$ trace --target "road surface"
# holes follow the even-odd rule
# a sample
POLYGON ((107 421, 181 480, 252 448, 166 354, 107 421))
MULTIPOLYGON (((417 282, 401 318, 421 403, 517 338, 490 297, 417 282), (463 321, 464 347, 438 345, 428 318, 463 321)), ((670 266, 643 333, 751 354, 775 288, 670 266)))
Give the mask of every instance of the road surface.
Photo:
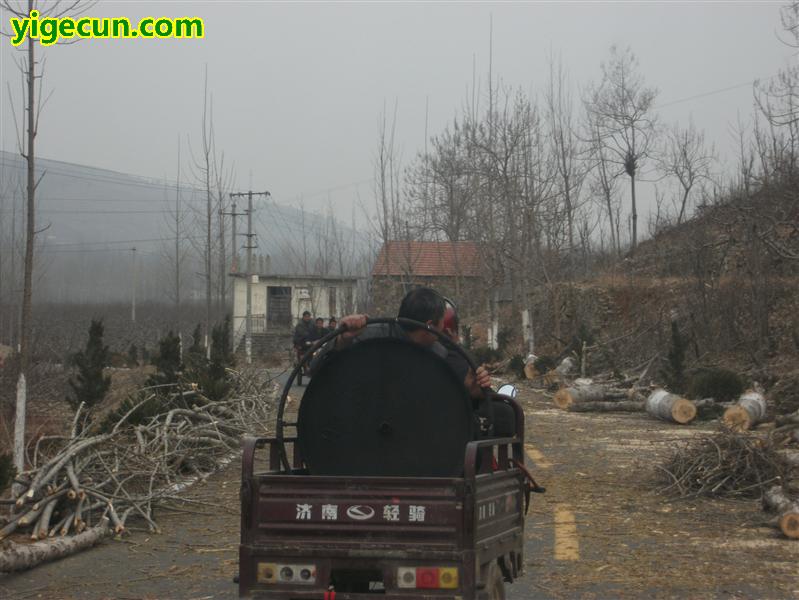
MULTIPOLYGON (((711 424, 679 427, 651 420, 643 415, 574 414, 555 410, 547 397, 522 386, 519 397, 527 416, 527 462, 548 493, 535 496, 526 524, 525 576, 506 588, 509 600, 582 598, 799 598, 799 544, 779 538, 765 523, 757 501, 673 501, 656 493, 654 464, 676 444, 715 426, 711 424)), ((192 489, 184 511, 156 515, 165 533, 156 536, 141 531, 70 558, 18 575, 0 576, 0 599, 230 599, 237 598, 233 577, 237 570, 239 470, 233 464, 192 489)), ((290 392, 295 403, 301 396, 303 387, 290 392)))

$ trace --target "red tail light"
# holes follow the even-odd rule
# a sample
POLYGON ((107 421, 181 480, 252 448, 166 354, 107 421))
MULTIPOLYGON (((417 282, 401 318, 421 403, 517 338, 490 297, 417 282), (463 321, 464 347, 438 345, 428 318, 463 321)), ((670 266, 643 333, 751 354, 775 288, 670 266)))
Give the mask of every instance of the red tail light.
POLYGON ((419 589, 437 589, 439 586, 439 568, 426 568, 420 567, 416 569, 416 587, 419 589))

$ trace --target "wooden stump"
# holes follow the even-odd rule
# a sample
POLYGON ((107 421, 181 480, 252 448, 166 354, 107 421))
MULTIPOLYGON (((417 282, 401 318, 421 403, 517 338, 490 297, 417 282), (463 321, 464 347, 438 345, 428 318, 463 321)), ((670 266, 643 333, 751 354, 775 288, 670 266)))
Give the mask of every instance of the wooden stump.
POLYGON ((785 536, 792 539, 799 539, 799 503, 791 500, 780 486, 774 486, 766 491, 763 496, 763 504, 766 509, 778 513, 777 525, 785 536))
POLYGON ((726 410, 722 418, 722 420, 726 426, 735 431, 744 431, 749 429, 763 420, 766 415, 766 404, 765 399, 762 394, 754 391, 748 391, 741 395, 737 403, 726 410))
POLYGON ((666 421, 681 424, 686 424, 691 422, 696 416, 696 407, 690 400, 686 399, 662 389, 657 389, 648 397, 645 403, 645 410, 651 416, 666 421))

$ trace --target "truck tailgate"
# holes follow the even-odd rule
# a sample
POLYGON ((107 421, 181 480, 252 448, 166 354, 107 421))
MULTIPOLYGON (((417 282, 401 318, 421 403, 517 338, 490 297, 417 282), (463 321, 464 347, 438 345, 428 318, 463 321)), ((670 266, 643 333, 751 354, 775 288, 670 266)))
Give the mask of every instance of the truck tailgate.
POLYGON ((349 478, 275 474, 253 476, 249 490, 242 490, 250 499, 243 498, 242 531, 249 534, 241 543, 256 546, 272 546, 276 543, 293 546, 323 545, 327 550, 370 551, 385 556, 388 549, 397 554, 413 555, 415 550, 454 552, 464 547, 463 479, 415 478, 410 486, 407 478, 355 477, 349 478))

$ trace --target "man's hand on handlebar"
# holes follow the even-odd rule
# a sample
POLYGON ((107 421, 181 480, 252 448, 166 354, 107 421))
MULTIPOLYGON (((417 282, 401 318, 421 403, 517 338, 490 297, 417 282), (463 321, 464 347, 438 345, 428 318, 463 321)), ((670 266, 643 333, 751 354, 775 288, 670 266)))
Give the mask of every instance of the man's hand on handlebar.
POLYGON ((488 372, 484 366, 479 366, 476 371, 476 381, 477 385, 481 388, 489 388, 491 385, 491 380, 490 376, 488 372))
POLYGON ((338 337, 336 341, 336 346, 339 347, 350 344, 353 338, 362 333, 365 328, 367 323, 368 315, 364 314, 355 314, 343 317, 339 322, 339 327, 346 329, 338 337))

